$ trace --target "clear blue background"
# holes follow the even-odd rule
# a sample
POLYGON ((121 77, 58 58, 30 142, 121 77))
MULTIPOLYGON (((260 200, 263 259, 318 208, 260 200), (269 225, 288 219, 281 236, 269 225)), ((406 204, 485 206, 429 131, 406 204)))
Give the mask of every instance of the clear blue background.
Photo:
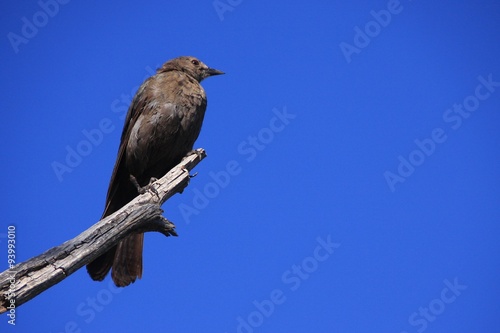
POLYGON ((164 1, 122 3, 68 1, 49 17, 38 2, 5 0, 0 11, 1 124, 2 160, 1 166, 2 212, 0 227, 0 267, 7 268, 6 234, 8 225, 16 226, 17 260, 22 262, 81 233, 100 218, 123 124, 122 114, 138 85, 166 60, 182 55, 193 55, 228 74, 203 81, 209 100, 204 126, 196 146, 205 148, 209 156, 194 170, 199 173, 182 195, 177 195, 164 205, 165 215, 177 224, 178 238, 167 238, 159 234, 146 234, 143 279, 124 289, 116 290, 108 282, 92 282, 84 268, 17 309, 16 327, 9 326, 5 315, 0 316, 1 332, 393 332, 493 332, 499 328, 499 209, 500 87, 496 87, 455 130, 443 117, 449 109, 475 94, 481 76, 500 83, 500 3, 496 1, 401 1, 385 28, 373 23, 372 11, 388 10, 388 1, 313 2, 295 1, 231 1, 230 9, 218 14, 212 1, 171 3, 164 1), (104 118, 113 126, 80 162, 58 180, 52 164, 65 162, 68 147, 75 149, 87 139, 82 132, 96 129, 104 118), (194 207, 195 194, 213 186, 210 174, 224 171, 229 161, 237 161, 239 170, 194 214, 187 217, 179 210, 182 204, 194 207), (420 164, 402 181, 390 187, 383 173, 398 173, 399 156, 407 160, 412 153, 420 164), (355 46, 356 27, 372 29, 369 43, 347 58, 340 47, 342 42, 355 46), (427 156, 417 152, 416 140, 427 141, 437 127, 447 136, 427 156), (23 25, 35 19, 41 27, 14 50, 8 33, 22 35, 23 25), (295 116, 270 138, 273 109, 295 116), (249 137, 260 136, 262 145, 252 160, 237 147, 250 148, 249 137), (317 252, 318 238, 336 243, 333 253, 317 252), (269 307, 272 291, 281 292, 280 304, 269 307), (266 314, 258 313, 254 301, 268 306, 266 314), (445 282, 461 285, 453 294, 445 282), (431 305, 430 317, 419 314, 431 305), (293 265, 307 271, 307 275, 294 271, 293 265))

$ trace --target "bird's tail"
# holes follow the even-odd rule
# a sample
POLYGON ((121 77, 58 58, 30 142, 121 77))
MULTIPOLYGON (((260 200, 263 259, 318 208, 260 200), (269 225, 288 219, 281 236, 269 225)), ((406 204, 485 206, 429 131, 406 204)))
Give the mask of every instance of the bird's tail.
POLYGON ((140 233, 141 234, 132 234, 118 244, 113 263, 112 270, 112 278, 115 284, 120 287, 123 287, 135 282, 136 278, 142 278, 142 258, 144 234, 140 233))
POLYGON ((87 265, 87 270, 92 279, 98 281, 102 281, 112 267, 112 278, 116 286, 123 287, 135 282, 136 278, 142 278, 142 255, 144 234, 140 233, 141 234, 132 234, 123 240, 114 248, 97 258, 91 263, 87 265))
POLYGON ((112 266, 116 250, 116 246, 110 250, 94 260, 93 262, 89 263, 86 267, 88 273, 93 280, 97 281, 101 281, 105 278, 112 266))

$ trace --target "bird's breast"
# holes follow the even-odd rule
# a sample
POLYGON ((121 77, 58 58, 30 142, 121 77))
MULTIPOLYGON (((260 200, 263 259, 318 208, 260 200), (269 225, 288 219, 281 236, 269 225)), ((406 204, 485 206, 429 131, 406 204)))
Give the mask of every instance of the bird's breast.
POLYGON ((127 145, 127 163, 131 172, 137 177, 148 179, 153 176, 160 177, 178 163, 192 148, 200 132, 206 107, 206 97, 205 92, 198 82, 189 80, 174 80, 170 79, 151 86, 152 89, 145 91, 144 100, 138 116, 130 131, 129 141, 127 145))

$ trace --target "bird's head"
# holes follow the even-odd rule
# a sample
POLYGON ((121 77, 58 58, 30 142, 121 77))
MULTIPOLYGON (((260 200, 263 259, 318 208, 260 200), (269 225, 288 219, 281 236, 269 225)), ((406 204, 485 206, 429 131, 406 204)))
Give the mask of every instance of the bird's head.
POLYGON ((216 75, 225 74, 222 71, 215 69, 209 67, 197 58, 190 56, 183 56, 167 61, 158 71, 164 72, 174 70, 182 71, 186 73, 195 79, 199 82, 208 77, 216 75))

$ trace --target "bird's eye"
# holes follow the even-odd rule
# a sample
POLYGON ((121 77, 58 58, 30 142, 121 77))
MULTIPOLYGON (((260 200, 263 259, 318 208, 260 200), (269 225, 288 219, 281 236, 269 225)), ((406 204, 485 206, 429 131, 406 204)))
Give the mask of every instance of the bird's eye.
POLYGON ((191 60, 192 64, 196 66, 200 65, 199 64, 199 61, 197 60, 191 60))

